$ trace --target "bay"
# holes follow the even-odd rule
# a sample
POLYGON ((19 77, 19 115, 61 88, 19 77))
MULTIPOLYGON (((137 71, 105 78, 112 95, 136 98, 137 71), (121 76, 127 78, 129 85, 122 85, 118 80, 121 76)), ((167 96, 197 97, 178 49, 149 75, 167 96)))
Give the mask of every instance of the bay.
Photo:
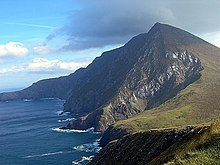
POLYGON ((86 164, 100 149, 98 142, 101 135, 93 132, 93 129, 81 131, 74 130, 62 132, 59 127, 65 126, 68 122, 77 117, 66 113, 61 115, 64 101, 57 99, 42 99, 40 100, 26 100, 18 101, 0 102, 0 163, 6 165, 42 165, 46 164, 57 165, 86 164))

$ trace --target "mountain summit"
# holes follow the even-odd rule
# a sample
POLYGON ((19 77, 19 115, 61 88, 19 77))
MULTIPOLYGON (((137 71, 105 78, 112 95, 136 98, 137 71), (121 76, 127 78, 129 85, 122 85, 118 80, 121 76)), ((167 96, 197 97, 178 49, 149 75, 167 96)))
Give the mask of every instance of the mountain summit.
MULTIPOLYGON (((155 107, 160 107, 168 100, 189 88, 189 84, 196 84, 196 87, 183 94, 188 95, 192 102, 187 99, 182 100, 181 104, 173 103, 171 107, 177 110, 187 103, 191 110, 196 110, 200 107, 207 107, 202 103, 208 103, 205 96, 219 98, 216 86, 219 86, 219 73, 220 69, 219 65, 220 49, 193 35, 181 29, 165 24, 156 23, 148 33, 144 33, 136 36, 123 46, 119 48, 103 53, 100 57, 97 57, 86 69, 80 69, 74 73, 68 76, 55 79, 42 80, 21 91, 0 94, 0 100, 32 99, 36 99, 44 97, 56 97, 66 99, 64 106, 64 111, 68 111, 72 113, 84 115, 79 119, 68 124, 67 128, 84 129, 95 127, 95 131, 104 131, 111 125, 118 121, 127 119, 134 115, 138 114, 155 107), (211 92, 215 87, 216 92, 212 93, 211 92), (207 81, 213 81, 209 85, 207 81)), ((219 103, 210 101, 215 108, 219 106, 219 103)), ((198 116, 200 115, 198 110, 198 116)))
POLYGON ((203 68, 200 60, 197 54, 185 48, 189 45, 198 44, 207 44, 206 42, 196 37, 189 33, 174 27, 167 25, 156 23, 147 34, 141 34, 133 38, 126 44, 122 47, 118 49, 110 51, 106 54, 104 53, 97 61, 103 61, 110 56, 115 56, 113 61, 106 61, 103 68, 98 71, 95 79, 91 79, 86 85, 81 88, 69 98, 65 104, 65 110, 74 112, 83 111, 91 112, 89 114, 79 120, 73 121, 68 125, 68 128, 76 128, 85 129, 93 126, 98 131, 103 131, 110 125, 117 121, 126 119, 147 109, 150 109, 159 105, 174 96, 188 85, 199 79, 201 75, 200 72, 203 68))

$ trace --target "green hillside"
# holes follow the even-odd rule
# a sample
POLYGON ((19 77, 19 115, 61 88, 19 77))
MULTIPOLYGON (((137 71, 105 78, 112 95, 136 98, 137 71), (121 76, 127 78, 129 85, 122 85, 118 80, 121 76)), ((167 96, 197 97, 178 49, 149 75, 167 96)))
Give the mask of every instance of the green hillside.
POLYGON ((201 164, 210 165, 216 164, 216 165, 220 163, 220 131, 220 123, 219 121, 214 123, 211 126, 211 130, 214 130, 206 141, 203 143, 197 146, 186 152, 182 155, 173 160, 165 164, 168 165, 197 165, 201 164))

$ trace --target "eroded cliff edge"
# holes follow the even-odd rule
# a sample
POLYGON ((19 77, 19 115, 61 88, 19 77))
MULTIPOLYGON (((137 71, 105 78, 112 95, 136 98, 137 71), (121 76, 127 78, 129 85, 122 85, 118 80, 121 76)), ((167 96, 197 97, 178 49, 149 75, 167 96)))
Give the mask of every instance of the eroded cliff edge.
POLYGON ((164 164, 169 162, 175 164, 182 161, 192 158, 192 159, 196 159, 197 163, 205 163, 205 161, 201 160, 202 150, 206 151, 206 155, 210 150, 214 149, 215 155, 212 156, 206 161, 218 163, 219 159, 218 159, 220 148, 219 138, 220 138, 220 121, 216 121, 210 125, 202 126, 189 126, 185 128, 181 129, 172 128, 168 129, 158 129, 141 132, 128 135, 120 139, 111 142, 101 150, 101 152, 94 158, 90 164, 109 165, 113 164, 118 165, 125 165, 142 164, 155 165, 164 164), (190 152, 193 150, 196 154, 192 155, 190 152))

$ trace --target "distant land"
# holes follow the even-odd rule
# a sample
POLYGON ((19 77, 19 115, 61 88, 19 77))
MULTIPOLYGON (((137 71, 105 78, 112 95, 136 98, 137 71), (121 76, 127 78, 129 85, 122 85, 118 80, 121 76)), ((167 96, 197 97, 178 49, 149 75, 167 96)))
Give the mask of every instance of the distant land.
POLYGON ((18 87, 16 88, 4 88, 0 89, 0 93, 6 92, 10 92, 17 91, 24 89, 24 87, 18 87))
POLYGON ((77 120, 71 121, 64 129, 86 129, 94 127, 95 131, 104 132, 100 143, 103 148, 99 154, 95 157, 91 164, 131 164, 135 163, 146 164, 157 164, 172 163, 184 161, 187 163, 188 159, 197 159, 192 161, 203 161, 201 154, 197 149, 206 150, 206 147, 212 150, 209 160, 216 163, 219 159, 212 155, 220 152, 215 152, 220 150, 219 138, 220 126, 219 120, 220 116, 220 48, 217 47, 181 29, 166 24, 156 23, 148 33, 143 33, 136 36, 120 48, 105 52, 101 56, 96 58, 87 68, 82 68, 67 76, 39 81, 27 88, 14 92, 6 92, 0 94, 0 101, 48 98, 56 98, 65 99, 64 107, 64 111, 83 116, 77 120), (144 155, 138 152, 140 144, 144 144, 143 151, 144 155), (194 150, 196 154, 195 157, 190 157, 186 158, 194 150), (181 142, 182 147, 179 146, 181 142))

